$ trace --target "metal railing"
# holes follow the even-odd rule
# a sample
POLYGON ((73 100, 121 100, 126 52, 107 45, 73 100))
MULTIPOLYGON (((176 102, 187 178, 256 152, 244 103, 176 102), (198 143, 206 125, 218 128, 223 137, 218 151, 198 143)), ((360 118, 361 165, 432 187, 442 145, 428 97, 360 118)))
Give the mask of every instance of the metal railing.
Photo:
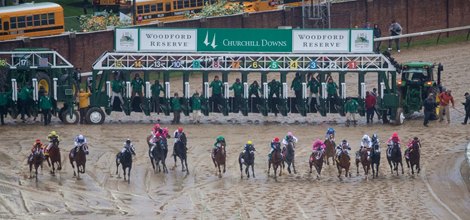
POLYGON ((406 38, 407 40, 408 48, 410 45, 411 41, 413 37, 418 37, 427 35, 438 34, 437 42, 436 43, 438 44, 442 33, 447 33, 457 31, 468 30, 466 38, 467 42, 469 40, 470 32, 470 25, 468 26, 464 26, 451 28, 434 30, 421 32, 405 34, 395 36, 391 36, 376 38, 373 40, 377 42, 380 41, 384 41, 397 39, 406 38))

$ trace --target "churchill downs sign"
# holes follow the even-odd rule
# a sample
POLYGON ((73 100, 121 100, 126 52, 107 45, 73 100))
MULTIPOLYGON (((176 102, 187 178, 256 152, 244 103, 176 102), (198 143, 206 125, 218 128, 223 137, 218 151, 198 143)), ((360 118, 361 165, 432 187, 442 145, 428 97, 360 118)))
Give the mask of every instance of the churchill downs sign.
POLYGON ((296 29, 292 30, 288 29, 223 29, 219 28, 209 29, 171 29, 149 28, 120 28, 115 30, 115 51, 120 52, 212 52, 257 53, 369 53, 373 53, 373 32, 369 29, 296 29))

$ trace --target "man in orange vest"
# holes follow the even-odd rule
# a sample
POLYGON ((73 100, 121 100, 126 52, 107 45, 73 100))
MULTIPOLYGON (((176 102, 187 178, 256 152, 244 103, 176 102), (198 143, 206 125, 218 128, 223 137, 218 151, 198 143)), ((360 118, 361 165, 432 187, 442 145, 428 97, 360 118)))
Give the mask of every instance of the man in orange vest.
POLYGON ((91 93, 89 92, 85 92, 84 89, 80 89, 79 96, 79 104, 80 120, 80 124, 83 124, 85 120, 87 110, 88 110, 90 104, 89 102, 89 98, 91 95, 91 93))
POLYGON ((443 92, 439 94, 439 100, 440 98, 439 106, 440 104, 439 113, 440 122, 442 122, 444 120, 443 115, 445 111, 446 118, 448 123, 450 123, 450 117, 449 104, 452 103, 452 108, 455 108, 454 104, 454 100, 451 94, 451 90, 444 90, 443 92))

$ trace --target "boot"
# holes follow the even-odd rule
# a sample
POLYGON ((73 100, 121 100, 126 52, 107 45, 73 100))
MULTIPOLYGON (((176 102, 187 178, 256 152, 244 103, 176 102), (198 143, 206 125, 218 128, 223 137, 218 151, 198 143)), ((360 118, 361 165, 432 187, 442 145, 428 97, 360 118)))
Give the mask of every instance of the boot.
POLYGON ((350 121, 348 119, 346 122, 346 126, 349 127, 350 125, 350 121))

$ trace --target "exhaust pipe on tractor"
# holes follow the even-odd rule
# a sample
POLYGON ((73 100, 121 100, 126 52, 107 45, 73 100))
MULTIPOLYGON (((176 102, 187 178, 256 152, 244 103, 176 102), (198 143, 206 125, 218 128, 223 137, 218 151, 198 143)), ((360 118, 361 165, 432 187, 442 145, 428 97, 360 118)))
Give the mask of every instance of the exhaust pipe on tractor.
POLYGON ((18 90, 17 83, 16 79, 11 79, 12 87, 12 101, 15 101, 15 103, 18 99, 18 90))
POLYGON ((32 80, 33 88, 33 99, 34 101, 38 101, 38 83, 37 78, 33 78, 32 80))

